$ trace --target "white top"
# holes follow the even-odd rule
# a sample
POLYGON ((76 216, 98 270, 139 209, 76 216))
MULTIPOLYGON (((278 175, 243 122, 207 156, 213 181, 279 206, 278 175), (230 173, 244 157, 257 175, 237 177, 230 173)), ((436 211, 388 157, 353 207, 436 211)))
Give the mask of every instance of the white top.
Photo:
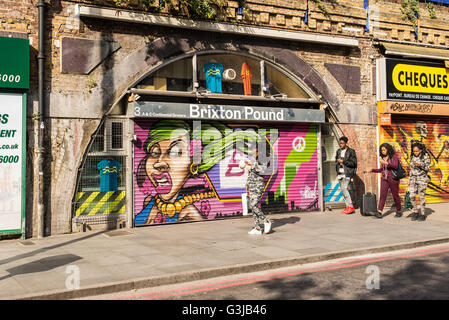
MULTIPOLYGON (((345 177, 344 170, 344 168, 342 164, 339 164, 339 175, 336 177, 339 179, 341 179, 345 177)), ((340 154, 340 158, 343 159, 344 159, 344 158, 346 151, 346 147, 345 149, 341 149, 340 154)))

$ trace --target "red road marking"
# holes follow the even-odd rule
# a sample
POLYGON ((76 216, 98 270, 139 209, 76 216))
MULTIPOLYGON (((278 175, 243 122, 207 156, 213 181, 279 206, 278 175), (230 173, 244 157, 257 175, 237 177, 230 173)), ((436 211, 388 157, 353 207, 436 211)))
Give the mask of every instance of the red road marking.
POLYGON ((439 248, 420 250, 415 250, 413 254, 405 254, 399 255, 389 254, 375 258, 369 257, 353 259, 349 259, 337 262, 330 263, 321 267, 315 268, 303 269, 301 272, 290 270, 275 272, 265 275, 243 277, 232 280, 227 280, 174 289, 157 291, 150 293, 145 293, 108 299, 109 300, 127 299, 140 297, 145 300, 154 299, 172 296, 183 295, 206 291, 210 291, 217 290, 229 287, 245 285, 274 279, 279 279, 306 273, 312 273, 322 271, 328 271, 353 267, 369 263, 405 258, 409 258, 419 256, 423 256, 438 253, 449 252, 449 246, 439 248), (226 283, 228 283, 219 287, 215 285, 226 283), (167 294, 155 295, 159 293, 165 293, 167 294), (326 267, 327 266, 335 266, 333 267, 326 267), (250 280, 248 281, 241 281, 243 280, 250 280), (197 289, 188 291, 190 289, 197 289))

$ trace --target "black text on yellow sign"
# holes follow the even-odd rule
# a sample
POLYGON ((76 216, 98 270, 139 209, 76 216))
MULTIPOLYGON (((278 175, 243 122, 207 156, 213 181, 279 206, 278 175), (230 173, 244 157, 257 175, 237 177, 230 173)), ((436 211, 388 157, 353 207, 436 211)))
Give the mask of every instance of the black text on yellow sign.
POLYGON ((398 91, 407 92, 431 93, 434 94, 449 94, 449 70, 444 68, 403 64, 398 64, 393 68, 392 76, 393 84, 398 91))

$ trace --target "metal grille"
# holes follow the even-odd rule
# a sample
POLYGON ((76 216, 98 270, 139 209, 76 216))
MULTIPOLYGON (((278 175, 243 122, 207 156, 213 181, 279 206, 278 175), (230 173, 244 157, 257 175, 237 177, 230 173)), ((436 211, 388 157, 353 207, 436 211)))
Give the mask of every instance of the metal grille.
POLYGON ((121 122, 112 122, 111 125, 111 149, 123 149, 123 123, 121 122))
MULTIPOLYGON (((428 153, 431 160, 431 169, 428 175, 430 179, 426 193, 426 200, 428 203, 449 202, 449 119, 444 117, 435 118, 427 117, 399 116, 393 115, 391 126, 380 126, 379 134, 381 144, 387 142, 393 146, 401 163, 407 174, 405 178, 400 180, 400 193, 401 199, 404 199, 408 186, 409 161, 411 153, 411 146, 414 141, 423 143, 426 147, 428 153)), ((393 203, 392 198, 389 191, 387 199, 387 204, 393 203)))
POLYGON ((107 120, 101 126, 97 132, 91 145, 82 168, 80 168, 80 174, 75 197, 73 216, 80 217, 95 216, 99 218, 106 215, 110 217, 125 213, 126 207, 126 157, 123 143, 124 123, 120 121, 107 120))
POLYGON ((105 129, 104 122, 99 129, 97 135, 96 135, 92 145, 89 152, 104 152, 105 150, 105 142, 104 144, 105 138, 105 129))

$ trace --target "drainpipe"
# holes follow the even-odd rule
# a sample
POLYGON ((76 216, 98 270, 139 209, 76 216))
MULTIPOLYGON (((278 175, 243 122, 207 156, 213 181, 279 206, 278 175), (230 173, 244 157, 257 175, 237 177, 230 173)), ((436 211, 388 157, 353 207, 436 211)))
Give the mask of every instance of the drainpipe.
POLYGON ((37 234, 38 238, 42 238, 44 235, 45 222, 44 217, 45 219, 44 194, 43 155, 44 151, 44 147, 43 142, 45 125, 44 120, 44 68, 45 60, 44 35, 45 13, 45 8, 46 4, 43 0, 39 0, 37 5, 38 9, 38 57, 37 55, 38 63, 38 111, 39 115, 38 126, 39 124, 38 133, 37 157, 38 171, 38 186, 37 195, 38 199, 37 210, 37 227, 38 231, 37 234))

